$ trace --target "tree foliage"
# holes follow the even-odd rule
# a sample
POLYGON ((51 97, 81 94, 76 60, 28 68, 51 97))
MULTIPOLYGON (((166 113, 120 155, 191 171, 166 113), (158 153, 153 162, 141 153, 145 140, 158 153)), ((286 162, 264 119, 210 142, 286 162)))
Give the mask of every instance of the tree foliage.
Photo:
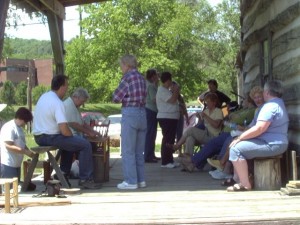
POLYGON ((42 86, 44 85, 40 85, 35 87, 32 89, 32 103, 35 105, 42 94, 50 90, 50 87, 42 86))
POLYGON ((84 6, 83 10, 88 15, 82 22, 83 36, 72 41, 67 47, 67 54, 66 58, 67 72, 71 78, 70 83, 71 88, 84 85, 91 93, 93 101, 110 101, 112 93, 122 76, 117 60, 124 54, 134 54, 140 62, 139 70, 143 73, 150 68, 155 68, 161 71, 170 71, 175 79, 182 86, 182 91, 186 97, 195 99, 198 93, 206 89, 206 79, 216 78, 227 95, 232 90, 231 85, 234 75, 234 65, 235 57, 239 44, 236 40, 239 36, 239 30, 235 23, 239 18, 238 1, 230 0, 225 1, 214 10, 205 0, 194 1, 190 0, 147 0, 118 0, 84 6), (226 11, 219 15, 222 10, 226 11))
POLYGON ((27 85, 25 81, 23 81, 19 83, 16 88, 15 95, 15 102, 19 105, 25 105, 27 102, 27 85))
POLYGON ((10 81, 8 80, 3 83, 3 87, 1 89, 0 94, 1 102, 6 103, 8 105, 12 105, 16 102, 14 101, 15 93, 15 89, 14 84, 10 81))

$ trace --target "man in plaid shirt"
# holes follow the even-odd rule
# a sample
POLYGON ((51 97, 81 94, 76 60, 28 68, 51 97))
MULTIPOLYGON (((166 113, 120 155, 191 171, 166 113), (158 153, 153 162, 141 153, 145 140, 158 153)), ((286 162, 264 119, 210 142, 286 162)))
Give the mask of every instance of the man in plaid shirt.
POLYGON ((119 85, 113 95, 113 102, 122 103, 121 140, 122 161, 124 181, 116 186, 120 189, 137 189, 138 187, 142 188, 146 187, 144 172, 144 158, 143 154, 145 145, 146 131, 147 125, 145 108, 146 92, 146 82, 143 76, 137 71, 137 61, 135 57, 131 55, 125 55, 120 60, 120 65, 123 75, 119 85))

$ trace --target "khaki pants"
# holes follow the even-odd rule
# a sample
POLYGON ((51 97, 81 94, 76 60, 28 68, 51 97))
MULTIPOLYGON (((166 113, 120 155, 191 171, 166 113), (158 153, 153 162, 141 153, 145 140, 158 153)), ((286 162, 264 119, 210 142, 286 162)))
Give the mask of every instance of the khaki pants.
POLYGON ((195 145, 199 145, 206 144, 209 140, 213 138, 214 137, 208 134, 207 130, 203 130, 195 127, 191 127, 185 131, 183 135, 186 141, 185 142, 185 153, 187 153, 193 156, 195 145))

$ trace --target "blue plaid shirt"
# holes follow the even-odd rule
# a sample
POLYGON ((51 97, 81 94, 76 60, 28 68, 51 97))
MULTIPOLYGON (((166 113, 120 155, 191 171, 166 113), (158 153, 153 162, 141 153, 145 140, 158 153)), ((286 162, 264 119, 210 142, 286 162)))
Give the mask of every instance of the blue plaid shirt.
POLYGON ((118 103, 122 103, 122 107, 143 107, 145 106, 146 96, 146 81, 142 75, 135 69, 134 69, 124 74, 119 85, 113 94, 113 102, 118 103))

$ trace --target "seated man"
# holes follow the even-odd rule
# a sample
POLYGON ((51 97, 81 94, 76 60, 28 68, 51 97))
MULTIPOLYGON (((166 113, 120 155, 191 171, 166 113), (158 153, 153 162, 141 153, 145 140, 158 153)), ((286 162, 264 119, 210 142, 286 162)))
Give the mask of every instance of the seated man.
MULTIPOLYGON (((73 135, 68 125, 68 122, 66 118, 66 113, 64 105, 61 99, 63 98, 68 88, 68 78, 63 75, 57 75, 52 79, 51 86, 51 91, 44 93, 39 99, 36 105, 33 122, 33 132, 36 143, 41 146, 55 146, 66 151, 75 152, 80 152, 79 157, 79 166, 80 170, 79 179, 79 186, 83 188, 92 189, 96 189, 101 187, 101 184, 96 184, 93 180, 93 169, 92 148, 90 143, 82 137, 73 135)), ((62 172, 66 174, 70 172, 70 168, 61 167, 62 172)), ((65 165, 63 159, 62 160, 62 165, 65 165)))
POLYGON ((222 92, 218 90, 218 84, 216 80, 212 79, 211 79, 207 82, 208 86, 208 90, 202 93, 198 96, 197 100, 202 107, 206 108, 206 105, 204 101, 205 100, 205 96, 209 93, 215 93, 217 96, 219 100, 218 104, 217 105, 218 108, 222 108, 223 103, 229 103, 231 100, 227 95, 222 92))
MULTIPOLYGON (((66 114, 66 118, 68 122, 68 124, 73 134, 74 135, 78 135, 82 137, 85 136, 95 137, 100 134, 96 131, 90 126, 84 123, 79 110, 80 106, 84 104, 88 99, 89 95, 86 89, 82 88, 77 88, 70 97, 67 98, 63 103, 65 107, 66 114)), ((65 168, 64 171, 69 171, 72 167, 74 152, 68 151, 63 151, 60 151, 61 158, 63 158, 63 160, 61 160, 61 168, 65 168)))

